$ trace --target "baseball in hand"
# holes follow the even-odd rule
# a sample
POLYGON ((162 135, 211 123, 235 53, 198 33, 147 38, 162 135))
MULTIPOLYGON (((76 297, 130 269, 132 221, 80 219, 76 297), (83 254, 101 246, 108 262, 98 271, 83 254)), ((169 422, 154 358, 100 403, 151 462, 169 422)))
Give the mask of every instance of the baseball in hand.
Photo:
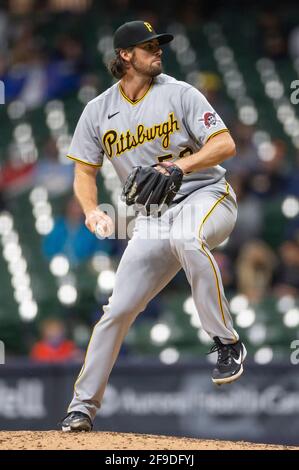
POLYGON ((89 230, 93 233, 99 238, 103 238, 108 237, 112 235, 114 231, 114 224, 110 216, 109 216, 104 212, 98 209, 95 209, 88 213, 85 223, 89 230))
POLYGON ((110 221, 103 221, 97 222, 95 229, 95 235, 99 238, 103 238, 108 237, 112 235, 114 231, 114 228, 112 220, 110 218, 110 221))

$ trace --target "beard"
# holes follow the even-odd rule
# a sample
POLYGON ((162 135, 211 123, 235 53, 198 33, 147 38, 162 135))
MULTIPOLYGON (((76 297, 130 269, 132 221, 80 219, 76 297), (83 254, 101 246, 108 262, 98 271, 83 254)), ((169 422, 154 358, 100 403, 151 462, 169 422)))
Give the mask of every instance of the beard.
POLYGON ((151 78, 153 78, 157 76, 162 73, 162 62, 155 62, 149 65, 146 65, 139 62, 136 58, 134 54, 131 60, 131 64, 134 70, 138 73, 144 76, 151 78))

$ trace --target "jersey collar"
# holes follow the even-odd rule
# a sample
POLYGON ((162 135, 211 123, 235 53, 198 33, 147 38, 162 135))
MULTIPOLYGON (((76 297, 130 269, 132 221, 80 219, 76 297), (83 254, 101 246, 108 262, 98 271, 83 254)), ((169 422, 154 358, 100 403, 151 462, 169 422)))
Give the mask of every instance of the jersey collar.
POLYGON ((119 86, 119 90, 123 98, 127 101, 132 105, 134 106, 135 105, 142 101, 144 98, 148 93, 152 87, 154 82, 154 80, 153 79, 149 87, 146 91, 142 97, 135 101, 133 101, 129 98, 126 95, 120 83, 119 82, 118 88, 119 86))

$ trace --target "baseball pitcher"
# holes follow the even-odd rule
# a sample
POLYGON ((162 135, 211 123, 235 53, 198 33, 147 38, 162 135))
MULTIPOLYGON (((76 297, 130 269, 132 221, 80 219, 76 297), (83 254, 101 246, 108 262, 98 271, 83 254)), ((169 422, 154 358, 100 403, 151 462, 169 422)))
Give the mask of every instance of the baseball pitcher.
POLYGON ((74 395, 62 424, 62 431, 90 431, 123 340, 137 315, 144 310, 150 300, 162 290, 182 267, 185 271, 202 326, 214 341, 211 351, 218 351, 217 363, 212 373, 212 381, 219 385, 237 380, 242 373, 246 350, 234 329, 219 270, 211 251, 225 240, 233 230, 237 215, 236 195, 225 179, 225 169, 219 165, 225 160, 235 155, 235 144, 223 121, 201 93, 192 86, 162 73, 162 46, 173 39, 172 34, 157 34, 149 22, 133 21, 119 27, 114 34, 115 57, 109 66, 112 74, 119 81, 87 104, 77 124, 68 155, 75 163, 74 190, 85 214, 88 229, 107 237, 113 233, 113 222, 107 214, 99 210, 96 177, 104 158, 109 159, 123 185, 123 200, 139 208, 134 231, 118 267, 113 293, 104 309, 104 314, 94 328, 83 365, 74 387, 74 395), (157 228, 161 236, 148 237, 149 230, 157 228))

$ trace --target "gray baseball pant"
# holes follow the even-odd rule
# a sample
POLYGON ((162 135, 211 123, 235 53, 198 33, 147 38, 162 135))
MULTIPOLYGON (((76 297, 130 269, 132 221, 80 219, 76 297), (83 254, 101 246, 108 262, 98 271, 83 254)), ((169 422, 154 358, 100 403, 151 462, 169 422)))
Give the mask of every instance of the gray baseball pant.
POLYGON ((111 371, 116 360, 122 343, 131 325, 139 313, 145 309, 149 301, 163 289, 182 267, 190 284, 194 301, 203 328, 211 337, 218 336, 224 344, 238 341, 238 335, 233 326, 219 270, 211 250, 228 238, 234 227, 237 215, 237 207, 235 193, 224 178, 218 182, 195 191, 181 202, 172 206, 159 218, 141 216, 137 217, 134 231, 117 269, 115 284, 112 295, 104 309, 104 314, 94 328, 87 351, 84 363, 74 387, 74 396, 67 412, 80 411, 86 413, 93 420, 100 405, 111 371))

